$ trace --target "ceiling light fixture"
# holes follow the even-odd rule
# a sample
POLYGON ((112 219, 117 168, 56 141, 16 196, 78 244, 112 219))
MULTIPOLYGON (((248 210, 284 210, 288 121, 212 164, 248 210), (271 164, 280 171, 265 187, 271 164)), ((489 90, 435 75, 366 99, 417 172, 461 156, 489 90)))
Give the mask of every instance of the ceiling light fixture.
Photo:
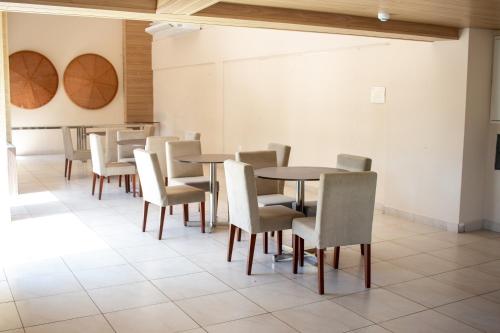
POLYGON ((378 19, 383 22, 385 22, 389 20, 390 18, 390 14, 382 10, 378 12, 378 19))

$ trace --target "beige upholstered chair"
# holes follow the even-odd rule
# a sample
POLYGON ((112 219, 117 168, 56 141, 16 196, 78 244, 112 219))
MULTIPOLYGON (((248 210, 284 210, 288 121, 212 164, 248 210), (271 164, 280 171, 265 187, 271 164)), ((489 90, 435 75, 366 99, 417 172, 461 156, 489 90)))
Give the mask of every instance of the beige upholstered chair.
MULTIPOLYGON (((186 185, 201 189, 205 192, 210 192, 210 185, 209 176, 204 176, 202 164, 186 163, 177 161, 178 157, 189 155, 201 155, 201 143, 197 140, 193 140, 191 141, 171 141, 166 143, 167 168, 167 172, 169 179, 169 185, 186 185)), ((171 210, 169 214, 173 214, 171 210)))
POLYGON ((247 275, 251 274, 255 244, 256 240, 256 234, 272 231, 281 231, 291 228, 291 222, 294 218, 303 217, 303 214, 287 207, 279 205, 275 206, 259 207, 257 201, 257 190, 254 173, 253 169, 251 165, 235 161, 227 160, 224 163, 230 218, 230 227, 227 260, 231 262, 235 233, 237 228, 244 230, 250 234, 250 241, 247 265, 247 275))
MULTIPOLYGON (((106 163, 102 140, 100 136, 95 134, 91 134, 90 137, 91 154, 93 174, 92 195, 94 195, 95 191, 96 178, 99 177, 100 182, 99 193, 99 200, 101 200, 104 181, 105 177, 125 175, 127 192, 129 191, 128 184, 130 184, 129 179, 131 174, 134 179, 133 183, 135 187, 135 179, 136 169, 133 164, 122 162, 110 162, 106 163)), ((135 188, 134 193, 135 195, 135 188)))
POLYGON ((171 136, 172 137, 164 136, 148 136, 146 139, 146 143, 145 150, 151 153, 155 153, 157 155, 160 167, 161 172, 164 180, 165 185, 168 185, 168 177, 166 157, 166 142, 176 141, 180 138, 171 136))
POLYGON ((66 127, 62 127, 63 140, 65 155, 65 171, 64 175, 69 181, 71 177, 72 163, 74 160, 85 161, 89 160, 91 158, 89 150, 75 150, 73 145, 70 128, 66 127))
POLYGON ((294 237, 294 249, 293 272, 297 273, 298 259, 303 256, 303 248, 304 240, 316 247, 318 264, 318 290, 319 294, 324 294, 324 250, 328 247, 334 247, 334 268, 338 268, 340 246, 360 244, 364 246, 365 276, 365 286, 369 289, 371 282, 371 250, 372 228, 377 177, 375 172, 350 172, 343 173, 322 174, 320 180, 318 214, 314 217, 297 218, 293 220, 292 230, 294 237))
POLYGON ((144 125, 143 129, 146 138, 150 136, 154 136, 155 132, 155 126, 151 124, 152 125, 144 125))
MULTIPOLYGON (((269 143, 267 149, 269 150, 276 151, 277 161, 277 166, 280 167, 287 167, 289 163, 290 154, 291 150, 291 146, 281 144, 273 143, 269 143)), ((284 188, 285 182, 283 181, 278 181, 278 190, 280 194, 284 194, 284 188)))
MULTIPOLYGON (((118 145, 117 148, 118 158, 118 162, 127 162, 134 163, 134 156, 133 154, 134 146, 128 145, 118 145)), ((117 140, 119 141, 124 140, 145 139, 146 137, 144 130, 121 130, 117 132, 117 140)))
MULTIPOLYGON (((291 208, 296 199, 288 197, 280 193, 280 183, 275 180, 271 180, 256 178, 257 198, 257 203, 261 207, 281 205, 291 208)), ((238 161, 249 164, 256 170, 257 169, 269 167, 277 167, 277 156, 276 151, 269 150, 267 151, 239 152, 236 153, 236 161, 238 161)), ((268 233, 263 233, 264 241, 264 253, 268 253, 268 233)), ((281 248, 280 244, 281 242, 282 234, 279 230, 278 235, 278 240, 277 244, 278 248, 278 254, 281 254, 281 248)), ((238 240, 240 240, 240 230, 238 230, 238 240)))
MULTIPOLYGON (((159 238, 161 241, 165 214, 165 208, 172 205, 183 204, 185 208, 188 203, 198 202, 201 203, 201 231, 205 233, 205 215, 204 202, 205 198, 204 191, 193 187, 184 185, 174 186, 164 186, 164 178, 161 172, 158 156, 154 153, 149 152, 137 148, 134 152, 137 168, 142 185, 144 201, 144 209, 143 232, 145 232, 147 219, 148 208, 150 203, 161 206, 159 238)), ((184 223, 187 224, 188 219, 187 210, 184 208, 184 223)))
MULTIPOLYGON (((371 171, 372 160, 370 158, 359 156, 344 154, 338 154, 337 157, 337 168, 342 169, 353 172, 371 171)), ((304 205, 304 213, 308 216, 316 216, 317 205, 316 201, 307 201, 304 205)))
POLYGON ((201 134, 198 132, 190 131, 186 131, 184 136, 184 140, 191 141, 196 140, 200 140, 201 138, 201 134))
POLYGON ((106 128, 105 145, 106 163, 115 162, 119 161, 118 160, 117 145, 117 132, 121 129, 115 128, 106 128))

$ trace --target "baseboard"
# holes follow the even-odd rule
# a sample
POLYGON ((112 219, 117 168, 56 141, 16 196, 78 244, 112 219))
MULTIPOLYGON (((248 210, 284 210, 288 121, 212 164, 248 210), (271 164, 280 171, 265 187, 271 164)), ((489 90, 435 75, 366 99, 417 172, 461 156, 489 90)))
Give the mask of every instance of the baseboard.
POLYGON ((383 206, 382 210, 385 214, 402 218, 412 222, 426 225, 453 232, 463 232, 466 230, 458 224, 452 223, 445 221, 425 216, 404 211, 391 207, 383 206))
POLYGON ((484 230, 485 229, 496 232, 500 232, 500 222, 498 222, 487 220, 483 220, 482 226, 484 230))

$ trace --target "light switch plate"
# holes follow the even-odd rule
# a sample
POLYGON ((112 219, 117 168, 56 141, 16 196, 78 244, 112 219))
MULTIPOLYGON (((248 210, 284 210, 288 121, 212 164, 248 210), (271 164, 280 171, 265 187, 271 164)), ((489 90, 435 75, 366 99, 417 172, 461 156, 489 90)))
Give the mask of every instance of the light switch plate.
POLYGON ((371 90, 371 97, 370 99, 371 103, 378 104, 384 104, 385 102, 386 88, 384 87, 372 87, 371 90))

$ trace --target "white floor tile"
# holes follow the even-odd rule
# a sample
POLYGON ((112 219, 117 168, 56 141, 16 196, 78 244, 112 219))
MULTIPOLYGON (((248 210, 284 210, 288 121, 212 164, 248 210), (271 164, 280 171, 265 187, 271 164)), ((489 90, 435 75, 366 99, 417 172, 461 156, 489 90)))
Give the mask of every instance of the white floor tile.
POLYGON ((255 332, 264 333, 292 333, 296 331, 281 321, 269 314, 262 315, 246 318, 206 327, 204 328, 210 333, 234 333, 232 332, 251 333, 255 332))
POLYGON ((77 254, 72 255, 63 257, 64 260, 73 271, 84 270, 104 267, 109 266, 114 266, 126 264, 126 261, 118 254, 114 250, 108 249, 106 250, 94 251, 77 254))
POLYGON ((325 333, 344 332, 371 325, 372 322, 341 306, 330 301, 329 300, 298 307, 272 313, 277 317, 299 331, 306 333, 310 332, 319 333, 325 333))
POLYGON ((172 300, 178 300, 212 294, 231 290, 231 288, 207 272, 200 272, 202 273, 197 273, 155 280, 152 281, 156 286, 172 300))
POLYGON ((19 300, 38 297, 74 292, 82 290, 81 286, 79 283, 71 273, 62 273, 60 274, 46 275, 10 280, 10 284, 13 296, 15 300, 19 300))
POLYGON ((454 333, 470 333, 475 332, 479 333, 480 331, 473 329, 472 327, 455 320, 431 310, 429 310, 382 323, 381 325, 386 328, 395 333, 429 332, 454 333))
POLYGON ((183 310, 198 323, 203 326, 211 325, 252 316, 263 314, 265 311, 235 291, 227 292, 178 301, 177 303, 182 310, 183 310))
POLYGON ((30 299, 16 302, 18 310, 23 322, 24 326, 31 326, 59 321, 98 314, 99 312, 90 298, 85 292, 78 292, 77 293, 73 293, 30 299))
POLYGON ((181 255, 168 247, 162 244, 158 244, 156 245, 142 246, 136 247, 124 248, 118 249, 118 252, 130 262, 134 263, 137 262, 156 260, 167 258, 177 257, 181 255))
POLYGON ((30 327, 26 328, 26 333, 112 333, 114 332, 110 325, 107 322, 102 315, 95 315, 97 316, 92 316, 68 320, 53 323, 30 327))
POLYGON ((425 310, 426 308, 407 299, 385 290, 381 289, 371 289, 373 290, 333 299, 332 301, 337 303, 376 323, 392 319, 425 310))
POLYGON ((199 326, 173 303, 166 303, 133 309, 110 313, 105 315, 117 333, 164 333, 185 331, 199 326))
POLYGON ((9 286, 9 284, 5 281, 0 281, 0 303, 9 302, 11 302, 13 299, 9 286))
POLYGON ((162 303, 169 302, 169 299, 164 295, 148 281, 142 282, 110 287, 95 289, 89 291, 90 296, 103 313, 117 311, 137 307, 162 303))
POLYGON ((12 301, 7 303, 0 303, 0 331, 3 331, 13 329, 21 328, 22 326, 15 304, 12 301))
POLYGON ((171 258, 136 263, 134 264, 137 269, 149 279, 158 279, 168 277, 183 275, 200 272, 202 271, 202 269, 187 259, 183 257, 177 257, 171 258))
POLYGON ((143 276, 132 267, 128 265, 123 265, 119 266, 112 266, 100 268, 76 271, 74 272, 78 279, 85 288, 89 290, 92 289, 137 282, 145 280, 143 276))

